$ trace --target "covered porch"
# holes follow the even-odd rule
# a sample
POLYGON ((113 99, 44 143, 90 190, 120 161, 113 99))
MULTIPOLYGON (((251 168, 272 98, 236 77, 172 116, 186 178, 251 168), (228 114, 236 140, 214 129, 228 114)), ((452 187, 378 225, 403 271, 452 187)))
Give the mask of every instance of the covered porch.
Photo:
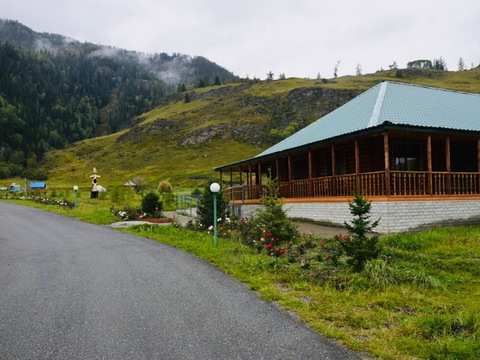
POLYGON ((313 200, 352 197, 355 192, 359 192, 368 197, 407 197, 411 198, 438 197, 444 198, 461 196, 480 197, 480 138, 478 133, 438 129, 384 125, 368 131, 296 148, 263 157, 257 157, 219 168, 221 180, 229 186, 224 192, 229 201, 254 202, 265 192, 264 185, 266 176, 271 176, 277 180, 281 196, 288 199, 313 200))

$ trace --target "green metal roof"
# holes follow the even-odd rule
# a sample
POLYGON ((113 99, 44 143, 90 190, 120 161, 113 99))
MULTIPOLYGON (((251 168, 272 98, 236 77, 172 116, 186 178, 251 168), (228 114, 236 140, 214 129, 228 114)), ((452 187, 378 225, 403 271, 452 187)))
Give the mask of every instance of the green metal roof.
POLYGON ((316 142, 377 126, 385 123, 401 125, 473 131, 480 131, 480 95, 415 85, 386 81, 373 87, 337 109, 256 156, 261 157, 299 147, 316 142))
MULTIPOLYGON (((261 153, 252 159, 247 159, 230 165, 243 163, 256 159, 302 147, 359 131, 364 131, 384 124, 388 124, 437 129, 446 129, 468 131, 480 131, 480 95, 416 85, 386 81, 379 84, 366 91, 342 106, 261 153)), ((225 168, 230 166, 226 165, 218 168, 225 168)))

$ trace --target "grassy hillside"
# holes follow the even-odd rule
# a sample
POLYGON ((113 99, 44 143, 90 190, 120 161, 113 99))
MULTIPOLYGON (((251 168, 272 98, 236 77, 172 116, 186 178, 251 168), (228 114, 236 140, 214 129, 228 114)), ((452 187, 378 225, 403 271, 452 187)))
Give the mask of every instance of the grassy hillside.
POLYGON ((205 88, 173 95, 162 100, 158 107, 133 121, 134 125, 128 129, 111 135, 78 142, 66 149, 50 152, 42 168, 48 172, 50 185, 69 186, 74 183, 81 185, 88 184, 92 168, 96 167, 102 177, 100 183, 105 186, 122 184, 129 179, 140 177, 147 183, 155 184, 162 180, 169 180, 176 186, 197 186, 201 182, 195 178, 213 175, 213 167, 254 156, 275 143, 288 124, 295 123, 301 128, 330 112, 381 81, 390 80, 476 93, 480 93, 480 67, 472 70, 460 72, 448 72, 432 70, 408 69, 386 71, 368 75, 343 77, 330 80, 293 79, 241 83, 205 88), (271 129, 278 129, 277 134, 272 134, 271 129))

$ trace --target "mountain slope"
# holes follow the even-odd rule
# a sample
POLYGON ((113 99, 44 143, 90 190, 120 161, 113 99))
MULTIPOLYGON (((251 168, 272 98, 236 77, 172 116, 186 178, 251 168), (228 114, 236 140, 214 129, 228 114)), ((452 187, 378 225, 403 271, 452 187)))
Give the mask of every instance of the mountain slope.
POLYGON ((92 168, 96 167, 102 175, 102 182, 108 185, 121 184, 131 178, 142 177, 146 182, 155 183, 161 180, 171 180, 175 186, 184 185, 198 186, 203 181, 196 179, 210 176, 214 167, 256 155, 283 137, 288 136, 290 131, 301 128, 335 109, 382 80, 396 80, 462 91, 480 93, 480 68, 462 72, 413 71, 403 70, 402 79, 398 78, 398 71, 380 72, 376 74, 327 80, 292 79, 260 82, 249 82, 219 86, 171 95, 161 100, 159 106, 137 118, 131 128, 108 136, 83 141, 75 144, 64 150, 49 153, 43 169, 49 173, 49 181, 62 184, 87 183, 92 168))
POLYGON ((154 103, 173 90, 180 82, 183 86, 206 85, 236 78, 233 74, 205 58, 176 54, 157 54, 149 56, 126 50, 79 42, 57 34, 38 33, 16 21, 0 20, 0 178, 15 176, 45 178, 44 172, 33 170, 37 163, 41 161, 46 151, 62 148, 70 143, 91 137, 113 133, 128 126, 132 119, 154 107, 154 103))

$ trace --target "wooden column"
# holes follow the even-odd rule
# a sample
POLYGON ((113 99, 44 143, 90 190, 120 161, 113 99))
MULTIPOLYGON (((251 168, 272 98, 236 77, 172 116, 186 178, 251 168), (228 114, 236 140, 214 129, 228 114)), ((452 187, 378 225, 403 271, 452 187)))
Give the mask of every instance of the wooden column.
POLYGON ((287 161, 288 179, 288 186, 286 192, 287 193, 283 195, 286 197, 292 197, 292 182, 293 178, 292 173, 292 164, 291 157, 289 154, 287 157, 287 161))
POLYGON ((388 134, 386 131, 384 134, 384 147, 385 177, 385 195, 390 195, 390 168, 389 147, 389 139, 388 134))
POLYGON ((480 138, 478 139, 477 140, 477 171, 480 172, 480 138))
POLYGON ((428 135, 427 140, 427 173, 428 171, 427 177, 428 175, 427 182, 427 194, 429 195, 433 195, 433 184, 432 163, 432 144, 431 135, 428 135))
POLYGON ((331 154, 332 160, 331 158, 332 164, 332 187, 331 194, 332 196, 336 196, 337 193, 336 188, 336 180, 335 176, 337 172, 336 167, 335 145, 332 144, 331 147, 331 154))
POLYGON ((355 162, 355 172, 356 176, 355 189, 356 193, 358 193, 362 192, 361 184, 360 179, 360 161, 359 148, 358 141, 356 138, 354 142, 355 162))
POLYGON ((355 151, 355 172, 357 175, 360 174, 360 158, 358 141, 356 138, 354 143, 355 151))
POLYGON ((248 164, 248 168, 247 181, 247 185, 253 185, 252 182, 252 171, 251 164, 248 164))
POLYGON ((230 168, 230 187, 233 187, 233 168, 230 168))
MULTIPOLYGON (((480 172, 480 139, 477 139, 477 172, 480 172)), ((477 177, 477 192, 475 193, 479 194, 480 192, 480 177, 478 174, 477 177)))
POLYGON ((448 174, 447 175, 446 188, 446 192, 447 194, 451 194, 451 162, 450 149, 451 145, 450 140, 450 136, 446 136, 446 146, 445 144, 446 152, 445 151, 446 158, 446 170, 448 174))
POLYGON ((290 183, 293 179, 292 174, 292 167, 291 158, 289 155, 287 158, 288 174, 288 180, 290 183))
POLYGON ((240 185, 243 185, 243 176, 242 167, 239 167, 239 179, 240 185))
POLYGON ((313 197, 313 181, 312 183, 313 175, 313 157, 312 150, 309 150, 308 153, 308 180, 309 178, 307 190, 308 192, 308 197, 313 197))
POLYGON ((312 150, 309 150, 308 153, 308 178, 311 179, 313 178, 313 157, 312 150))
POLYGON ((278 157, 275 159, 276 169, 276 178, 278 183, 280 183, 282 179, 281 180, 280 173, 281 173, 280 170, 280 159, 278 157))
POLYGON ((258 163, 257 166, 257 179, 258 177, 257 183, 258 185, 262 185, 262 176, 261 167, 261 163, 258 163))
POLYGON ((335 176, 336 174, 336 166, 335 149, 335 145, 331 145, 331 152, 332 160, 331 158, 332 164, 332 175, 335 176))

